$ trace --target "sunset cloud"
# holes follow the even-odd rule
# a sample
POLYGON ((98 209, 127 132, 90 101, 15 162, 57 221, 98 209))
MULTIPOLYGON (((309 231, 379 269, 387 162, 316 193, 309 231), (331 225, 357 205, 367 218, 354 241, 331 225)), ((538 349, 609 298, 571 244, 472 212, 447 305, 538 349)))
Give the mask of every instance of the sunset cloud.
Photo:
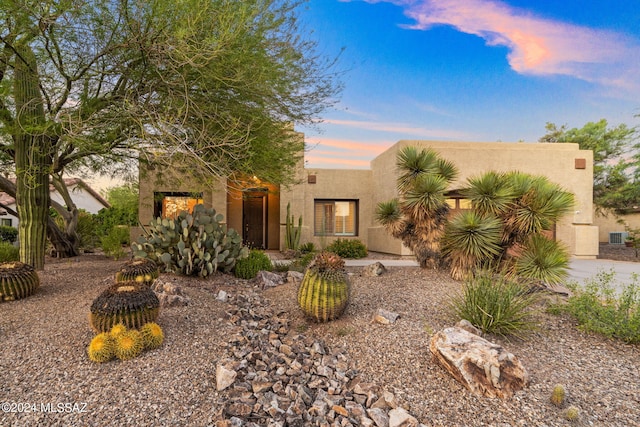
POLYGON ((500 1, 489 0, 367 0, 371 3, 388 2, 403 7, 405 15, 416 22, 405 28, 427 30, 437 25, 449 25, 462 32, 483 38, 489 46, 503 46, 509 48, 508 61, 512 69, 518 73, 537 75, 567 75, 591 82, 620 87, 635 86, 635 77, 640 69, 638 62, 639 43, 612 31, 588 28, 541 17, 525 10, 513 7, 500 1))

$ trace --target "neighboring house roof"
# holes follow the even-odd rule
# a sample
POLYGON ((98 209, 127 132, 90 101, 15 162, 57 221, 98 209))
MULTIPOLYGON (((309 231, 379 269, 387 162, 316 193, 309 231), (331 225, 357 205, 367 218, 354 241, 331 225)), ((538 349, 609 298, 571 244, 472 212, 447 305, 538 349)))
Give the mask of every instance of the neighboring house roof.
MULTIPOLYGON (((68 178, 63 180, 65 184, 70 191, 73 196, 73 187, 77 188, 79 187, 83 189, 93 197, 97 201, 106 208, 112 207, 107 200, 103 198, 100 194, 93 189, 80 178, 68 178)), ((0 192, 0 204, 7 205, 15 205, 15 198, 3 192, 0 192)), ((55 193, 57 192, 53 185, 50 185, 50 192, 55 193)), ((82 205, 77 207, 82 208, 82 205)))

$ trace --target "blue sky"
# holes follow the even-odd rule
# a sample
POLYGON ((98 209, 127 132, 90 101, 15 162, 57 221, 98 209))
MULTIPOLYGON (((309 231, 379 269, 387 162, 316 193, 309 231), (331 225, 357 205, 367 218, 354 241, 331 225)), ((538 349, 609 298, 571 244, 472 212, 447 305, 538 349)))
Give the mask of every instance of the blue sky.
POLYGON ((308 167, 323 168, 368 168, 370 160, 399 140, 408 139, 492 142, 535 142, 544 134, 546 121, 575 128, 604 117, 613 125, 623 123, 632 126, 640 123, 640 83, 640 2, 633 0, 592 1, 576 0, 351 0, 311 0, 300 9, 300 22, 318 43, 319 53, 331 57, 340 54, 339 69, 345 72, 342 78, 344 89, 335 108, 325 112, 317 129, 301 128, 311 149, 305 155, 308 167))

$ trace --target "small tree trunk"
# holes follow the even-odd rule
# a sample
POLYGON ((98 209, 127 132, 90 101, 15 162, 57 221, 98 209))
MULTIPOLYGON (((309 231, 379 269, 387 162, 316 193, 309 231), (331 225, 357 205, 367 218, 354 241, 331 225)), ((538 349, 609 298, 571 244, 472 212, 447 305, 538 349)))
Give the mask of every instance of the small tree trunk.
POLYGON ((42 98, 39 89, 39 80, 35 56, 31 48, 26 44, 18 47, 15 61, 14 78, 14 93, 16 112, 15 147, 16 181, 16 196, 17 210, 20 220, 19 227, 20 261, 32 265, 37 271, 44 268, 49 200, 50 142, 45 132, 45 117, 42 98))

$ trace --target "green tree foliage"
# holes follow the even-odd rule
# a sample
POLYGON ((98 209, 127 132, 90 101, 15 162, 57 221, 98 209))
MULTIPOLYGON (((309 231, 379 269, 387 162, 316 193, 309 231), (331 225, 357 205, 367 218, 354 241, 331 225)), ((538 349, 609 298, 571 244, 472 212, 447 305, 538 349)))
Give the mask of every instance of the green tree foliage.
POLYGON ((592 150, 594 155, 594 202, 598 208, 608 208, 623 213, 632 206, 640 204, 640 145, 637 141, 637 129, 623 124, 613 127, 609 127, 608 122, 603 119, 597 122, 589 122, 581 128, 568 129, 566 125, 558 126, 552 123, 546 123, 547 133, 539 139, 540 142, 563 143, 578 143, 581 149, 592 150))
MULTIPOLYGON (((23 186, 23 195, 36 188, 48 190, 49 177, 65 200, 64 205, 51 204, 65 220, 65 231, 38 215, 38 231, 21 233, 21 240, 35 236, 40 240, 24 245, 37 253, 35 262, 41 265, 45 223, 53 244, 61 256, 77 253, 74 235, 78 212, 63 185, 63 175, 88 170, 126 175, 134 171, 133 161, 169 168, 179 175, 184 171, 201 180, 230 175, 239 171, 278 184, 287 184, 304 145, 292 126, 313 124, 321 112, 332 103, 340 89, 334 68, 335 62, 317 54, 315 45, 298 26, 296 8, 300 6, 298 0, 253 0, 245 1, 213 0, 158 0, 131 2, 125 0, 47 1, 24 0, 19 2, 6 0, 0 9, 0 84, 7 89, 16 83, 22 69, 36 85, 26 98, 17 97, 13 90, 0 90, 0 161, 15 168, 19 187, 29 179, 31 184, 23 186), (19 165, 22 146, 30 154, 43 157, 36 169, 19 165), (30 107, 38 109, 35 117, 30 107)), ((44 193, 30 198, 18 197, 18 206, 48 206, 44 193)), ((17 192, 10 180, 0 179, 0 189, 12 195, 17 192)), ((28 217, 20 218, 24 227, 31 223, 28 217)))
POLYGON ((395 238, 400 238, 414 253, 421 266, 448 267, 454 279, 463 279, 482 269, 488 269, 551 284, 558 284, 565 276, 569 261, 566 249, 545 236, 560 218, 571 210, 574 203, 574 195, 544 177, 515 172, 503 173, 490 171, 468 179, 465 187, 457 190, 471 202, 472 209, 451 213, 446 203, 448 186, 455 176, 455 167, 432 151, 407 147, 398 153, 399 176, 397 186, 400 198, 377 205, 376 218, 395 238))

